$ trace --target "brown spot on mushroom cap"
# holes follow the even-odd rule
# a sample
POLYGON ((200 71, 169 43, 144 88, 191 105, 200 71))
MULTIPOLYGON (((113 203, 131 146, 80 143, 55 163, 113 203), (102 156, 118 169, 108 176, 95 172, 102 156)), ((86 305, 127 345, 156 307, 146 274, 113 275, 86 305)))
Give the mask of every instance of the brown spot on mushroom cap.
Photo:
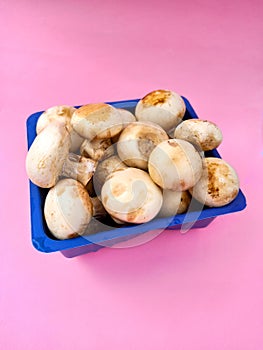
POLYGON ((239 189, 239 180, 237 175, 234 169, 226 162, 219 158, 208 157, 204 159, 206 167, 205 168, 202 176, 198 183, 190 191, 194 198, 200 202, 208 206, 213 207, 217 207, 222 206, 228 204, 235 199, 238 193, 239 189))
POLYGON ((181 195, 181 199, 180 204, 178 210, 178 214, 185 212, 189 206, 191 201, 191 196, 189 192, 187 191, 183 191, 181 195))
POLYGON ((154 106, 163 104, 164 103, 168 100, 171 95, 171 92, 167 90, 156 90, 152 92, 151 92, 142 98, 142 103, 145 105, 154 105, 154 106))
POLYGON ((42 169, 46 168, 46 158, 43 157, 38 163, 37 166, 38 169, 42 169))
MULTIPOLYGON (((217 177, 218 163, 210 163, 208 167, 207 166, 208 178, 208 194, 212 196, 214 198, 218 198, 219 196, 219 186, 220 188, 219 180, 217 177)), ((227 169, 226 169, 227 171, 229 170, 227 169)))
POLYGON ((104 197, 104 203, 106 206, 109 198, 106 194, 104 197))
POLYGON ((65 191, 65 187, 61 186, 57 186, 56 189, 56 194, 58 197, 62 195, 65 191))
POLYGON ((126 186, 124 184, 120 183, 118 184, 113 188, 112 192, 113 196, 117 197, 124 193, 126 190, 126 186))
POLYGON ((178 143, 174 140, 168 140, 168 145, 174 147, 178 147, 178 143))
POLYGON ((76 232, 69 234, 68 235, 68 239, 74 238, 78 236, 78 233, 74 233, 76 232))
POLYGON ((111 106, 108 105, 103 103, 99 103, 95 104, 91 104, 85 105, 81 107, 77 110, 75 112, 76 115, 81 118, 88 118, 91 122, 94 121, 94 122, 101 121, 106 121, 111 111, 111 106))
POLYGON ((136 208, 138 209, 134 209, 130 210, 127 214, 127 218, 126 221, 129 222, 134 222, 138 216, 144 216, 142 215, 146 212, 145 211, 143 208, 136 208))
POLYGON ((113 137, 121 131, 122 127, 122 122, 119 111, 111 105, 101 103, 99 104, 95 104, 85 105, 76 110, 72 116, 71 123, 75 131, 82 137, 87 139, 92 140, 96 137, 99 139, 104 139, 113 137))
POLYGON ((184 180, 180 180, 180 185, 183 192, 187 186, 186 185, 186 184, 184 180))

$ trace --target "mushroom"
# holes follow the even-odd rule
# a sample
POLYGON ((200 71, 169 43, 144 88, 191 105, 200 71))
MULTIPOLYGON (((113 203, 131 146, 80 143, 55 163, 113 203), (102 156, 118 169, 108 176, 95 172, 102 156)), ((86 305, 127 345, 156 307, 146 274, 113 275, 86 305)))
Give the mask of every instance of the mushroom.
POLYGON ((93 207, 92 202, 87 192, 82 184, 73 179, 62 179, 54 187, 50 189, 45 200, 44 209, 44 214, 47 225, 50 231, 53 235, 55 237, 62 240, 76 237, 76 236, 84 234, 85 230, 91 219, 93 214, 93 207))
POLYGON ((218 126, 214 123, 206 120, 194 119, 190 119, 184 121, 175 128, 174 134, 174 138, 181 139, 185 140, 194 144, 195 144, 201 148, 201 150, 206 151, 216 148, 221 144, 222 140, 222 133, 218 126))
POLYGON ((152 92, 151 92, 141 99, 136 106, 135 115, 138 121, 150 121, 160 125, 166 132, 171 129, 180 123, 185 114, 186 108, 184 101, 181 96, 176 93, 172 91, 166 90, 157 90, 152 92))
POLYGON ((126 165, 143 169, 147 171, 148 163, 148 158, 154 147, 163 141, 168 140, 168 136, 164 130, 158 125, 150 122, 135 122, 128 125, 122 132, 120 136, 117 144, 117 148, 118 154, 120 158, 126 165))
POLYGON ((131 223, 142 223, 147 222, 154 218, 158 213, 162 205, 162 194, 160 188, 153 182, 148 174, 141 169, 133 168, 126 168, 128 169, 119 170, 108 176, 101 190, 101 197, 103 205, 109 214, 118 220, 131 223))
POLYGON ((167 217, 172 216, 186 212, 188 208, 191 201, 191 197, 188 191, 181 191, 183 192, 168 190, 164 190, 163 193, 163 203, 160 211, 158 215, 158 216, 163 217, 167 217))
POLYGON ((126 169, 127 167, 121 160, 118 156, 114 155, 100 162, 99 162, 93 177, 93 185, 96 193, 100 195, 101 189, 102 187, 105 182, 107 177, 114 172, 119 170, 126 169))
POLYGON ((55 120, 59 120, 64 122, 66 124, 69 131, 70 132, 71 140, 70 152, 76 152, 79 148, 82 142, 83 142, 83 138, 74 131, 71 125, 71 118, 76 108, 69 106, 65 105, 61 105, 59 106, 55 106, 48 109, 44 112, 42 113, 38 119, 36 127, 36 133, 38 134, 49 124, 55 120))
POLYGON ((100 103, 95 104, 91 104, 85 105, 76 110, 73 114, 71 121, 73 127, 76 132, 81 136, 89 140, 93 140, 96 136, 99 139, 107 139, 112 137, 118 134, 122 129, 122 122, 121 118, 120 113, 117 109, 112 106, 108 104, 100 103))
POLYGON ((170 140, 164 141, 155 147, 150 155, 148 165, 149 173, 154 182, 164 189, 169 189, 175 191, 184 191, 194 186, 201 176, 202 172, 202 159, 193 145, 186 141, 174 139, 168 139, 170 140))
POLYGON ((237 175, 234 169, 225 161, 220 158, 208 157, 204 159, 205 167, 202 176, 195 186, 189 190, 193 197, 198 201, 207 206, 212 207, 218 207, 223 206, 228 204, 234 200, 238 194, 239 190, 239 180, 237 175))
POLYGON ((123 127, 127 126, 128 124, 136 121, 136 118, 133 113, 125 109, 121 108, 117 108, 118 112, 119 111, 123 125, 123 127))
POLYGON ((58 180, 59 176, 73 177, 80 180, 85 185, 92 176, 95 170, 96 162, 92 160, 72 154, 69 154, 69 150, 71 142, 70 135, 64 122, 56 120, 49 124, 37 135, 28 152, 26 159, 26 169, 29 179, 38 186, 44 188, 49 188, 55 185, 58 180))
POLYGON ((54 186, 57 180, 69 152, 71 142, 70 139, 70 135, 66 127, 64 122, 54 121, 45 127, 43 131, 36 136, 28 152, 26 159, 26 168, 27 174, 30 180, 39 187, 48 188, 54 186))
MULTIPOLYGON (((86 157, 89 157, 95 160, 99 160, 103 158, 105 154, 105 152, 111 145, 111 139, 101 139, 95 138, 92 140, 84 140, 84 141, 80 147, 80 154, 86 157)), ((112 152, 114 152, 114 148, 111 148, 112 152)), ((106 154, 109 156, 108 152, 106 154)))
POLYGON ((125 109, 119 108, 117 108, 120 114, 123 126, 121 132, 113 137, 112 140, 112 144, 117 143, 118 140, 121 133, 123 129, 131 123, 136 121, 136 117, 129 111, 125 109))

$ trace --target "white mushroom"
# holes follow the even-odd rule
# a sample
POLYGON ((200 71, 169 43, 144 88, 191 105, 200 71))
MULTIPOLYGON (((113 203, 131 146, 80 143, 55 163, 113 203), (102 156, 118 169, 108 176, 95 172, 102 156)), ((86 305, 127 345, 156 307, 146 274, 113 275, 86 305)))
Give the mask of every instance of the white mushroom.
POLYGON ((234 200, 238 194, 239 190, 239 180, 237 175, 235 171, 228 163, 221 159, 212 157, 208 157, 204 159, 205 167, 202 176, 193 188, 189 190, 193 197, 200 202, 210 207, 219 207, 228 204, 234 200))
POLYGON ((182 140, 170 139, 171 140, 164 141, 155 147, 150 155, 148 165, 149 173, 154 182, 164 189, 169 189, 175 191, 184 191, 194 186, 201 176, 202 172, 202 159, 193 145, 186 141, 182 140))
POLYGON ((177 126, 174 132, 174 137, 179 139, 183 139, 194 144, 195 144, 201 148, 201 150, 206 151, 211 150, 217 148, 221 144, 222 140, 222 133, 218 126, 214 123, 206 120, 194 119, 190 119, 184 121, 177 126))
POLYGON ((70 133, 71 139, 71 141, 70 152, 76 152, 79 148, 82 142, 83 142, 83 138, 74 131, 71 125, 71 118, 76 108, 75 108, 71 106, 63 105, 59 105, 61 106, 55 106, 48 109, 40 115, 40 116, 37 122, 36 129, 36 133, 39 134, 47 125, 51 123, 55 120, 63 121, 67 127, 70 133))
POLYGON ((164 190, 163 193, 163 203, 160 211, 158 215, 161 217, 165 217, 172 216, 186 212, 188 208, 191 201, 191 197, 188 191, 183 191, 181 192, 168 190, 164 190))
POLYGON ((118 154, 120 158, 126 165, 143 169, 147 171, 148 165, 148 158, 154 147, 163 141, 168 140, 169 138, 165 131, 158 125, 150 122, 135 122, 128 125, 122 132, 120 136, 117 144, 117 148, 118 154))
POLYGON ((50 189, 47 195, 44 206, 44 214, 47 225, 51 233, 57 238, 62 240, 72 238, 84 234, 85 230, 91 219, 93 214, 93 206, 89 196, 83 185, 73 179, 62 179, 54 187, 50 189))
POLYGON ((30 180, 39 187, 48 188, 54 186, 57 181, 64 163, 68 155, 71 142, 70 139, 70 135, 64 123, 65 122, 54 121, 45 127, 43 131, 37 135, 28 152, 26 159, 26 168, 27 174, 30 180))
POLYGON ((176 93, 172 91, 166 90, 157 90, 152 92, 151 92, 141 99, 138 103, 135 110, 135 115, 138 121, 150 121, 160 125, 163 129, 167 131, 179 124, 184 116, 186 108, 185 104, 181 96, 176 93))
POLYGON ((117 108, 118 112, 119 111, 123 125, 123 127, 126 127, 128 124, 136 121, 136 117, 129 111, 125 109, 121 108, 117 108))
POLYGON ((58 180, 59 176, 72 177, 81 181, 85 186, 95 171, 96 162, 92 160, 72 154, 69 154, 70 143, 71 143, 70 135, 63 121, 54 121, 49 124, 37 135, 28 152, 26 159, 26 169, 29 179, 38 186, 44 188, 49 188, 55 185, 58 180))
POLYGON ((112 138, 112 144, 117 143, 117 142, 119 138, 120 134, 124 128, 128 126, 131 123, 136 121, 136 117, 129 111, 125 109, 119 108, 117 108, 120 114, 121 119, 123 124, 121 132, 116 135, 112 138))
POLYGON ((122 129, 122 122, 121 118, 120 113, 117 109, 110 105, 102 103, 92 104, 85 105, 76 110, 73 114, 71 121, 72 125, 74 129, 78 134, 87 139, 92 140, 96 137, 100 139, 107 139, 112 137, 118 134, 122 129))
POLYGON ((115 171, 126 169, 127 167, 121 160, 118 156, 114 155, 100 162, 99 162, 93 177, 93 185, 97 194, 100 194, 101 190, 102 187, 105 182, 107 177, 115 171))
POLYGON ((142 170, 135 168, 127 168, 127 169, 116 171, 108 177, 102 188, 101 197, 103 205, 109 214, 118 220, 131 223, 142 223, 147 222, 154 218, 158 213, 162 205, 162 193, 158 186, 153 182, 148 174, 142 170))
MULTIPOLYGON (((101 139, 95 138, 92 140, 84 140, 80 148, 80 154, 86 157, 89 157, 95 160, 99 160, 103 158, 105 154, 105 152, 111 145, 111 139, 101 139)), ((111 148, 113 153, 113 148, 111 148)))

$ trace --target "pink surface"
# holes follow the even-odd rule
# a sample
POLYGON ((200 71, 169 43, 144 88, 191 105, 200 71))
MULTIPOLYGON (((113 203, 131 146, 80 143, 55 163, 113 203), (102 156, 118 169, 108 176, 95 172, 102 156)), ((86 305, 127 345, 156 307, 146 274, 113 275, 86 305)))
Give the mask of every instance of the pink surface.
POLYGON ((0 311, 0 349, 40 349, 103 349, 258 350, 263 348, 263 279, 262 192, 263 110, 262 65, 263 59, 262 40, 263 34, 262 1, 207 1, 183 2, 166 0, 146 2, 126 1, 53 1, 13 0, 0 2, 1 48, 1 82, 0 109, 2 125, 0 130, 1 180, 0 311), (24 168, 26 149, 25 123, 28 115, 56 104, 81 104, 89 102, 119 100, 139 97, 156 88, 172 89, 189 98, 200 117, 214 120, 223 129, 224 141, 220 148, 221 155, 237 169, 249 205, 245 211, 218 218, 208 228, 192 231, 185 235, 167 231, 147 244, 131 249, 106 249, 70 260, 57 253, 46 255, 38 252, 32 247, 30 239, 28 183, 24 168))

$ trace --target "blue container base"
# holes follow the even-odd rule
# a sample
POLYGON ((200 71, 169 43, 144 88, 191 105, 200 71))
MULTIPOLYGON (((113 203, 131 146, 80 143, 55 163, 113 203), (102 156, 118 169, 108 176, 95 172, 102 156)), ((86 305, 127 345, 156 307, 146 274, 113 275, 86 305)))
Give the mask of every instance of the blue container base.
MULTIPOLYGON (((84 246, 70 249, 62 251, 60 252, 67 258, 71 258, 88 253, 95 252, 101 249, 105 246, 92 243, 91 244, 84 246)), ((212 217, 195 222, 191 228, 203 228, 209 225, 215 218, 216 217, 212 217)), ((179 225, 170 226, 165 229, 169 230, 178 230, 182 228, 182 224, 177 224, 179 225)), ((115 242, 116 244, 119 241, 123 241, 123 238, 122 240, 112 241, 112 246, 115 242)), ((107 244, 107 248, 111 245, 107 244)))
POLYGON ((95 252, 99 250, 100 249, 104 248, 103 246, 95 244, 91 244, 89 245, 83 246, 70 249, 61 251, 61 254, 67 258, 71 258, 88 253, 95 252))

